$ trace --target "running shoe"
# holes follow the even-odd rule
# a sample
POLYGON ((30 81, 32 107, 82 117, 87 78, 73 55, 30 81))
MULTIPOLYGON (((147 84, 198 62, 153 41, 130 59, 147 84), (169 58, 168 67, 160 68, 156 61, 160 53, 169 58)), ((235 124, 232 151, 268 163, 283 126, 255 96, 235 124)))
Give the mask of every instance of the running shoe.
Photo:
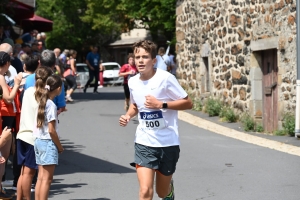
POLYGON ((99 94, 99 92, 98 91, 94 91, 93 94, 99 94))
POLYGON ((172 179, 170 184, 171 188, 171 192, 169 193, 167 197, 161 199, 164 200, 175 200, 174 185, 173 179, 172 179))
POLYGON ((103 85, 99 85, 98 88, 103 88, 103 85))
POLYGON ((84 93, 86 93, 87 88, 85 87, 83 90, 84 93))
POLYGON ((66 96, 66 100, 69 102, 73 102, 73 100, 70 96, 66 96))

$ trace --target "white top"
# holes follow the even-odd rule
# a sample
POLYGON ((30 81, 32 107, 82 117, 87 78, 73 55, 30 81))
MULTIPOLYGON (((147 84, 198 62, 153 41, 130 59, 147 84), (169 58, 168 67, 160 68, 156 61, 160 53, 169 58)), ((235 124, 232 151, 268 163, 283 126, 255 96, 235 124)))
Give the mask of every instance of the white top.
POLYGON ((150 79, 146 81, 140 80, 140 73, 130 79, 128 84, 129 86, 131 98, 131 102, 136 104, 139 112, 138 114, 139 124, 137 128, 135 138, 135 142, 146 146, 157 147, 162 147, 178 145, 180 144, 179 140, 178 127, 178 111, 169 109, 149 109, 144 107, 145 100, 145 96, 152 95, 160 101, 165 101, 167 102, 182 99, 188 96, 187 94, 179 84, 175 77, 170 73, 161 69, 157 69, 155 75, 150 79))
POLYGON ((166 53, 165 55, 162 56, 158 55, 156 57, 157 61, 155 65, 155 68, 158 68, 166 71, 167 69, 167 65, 170 66, 171 64, 169 57, 166 53))
POLYGON ((37 111, 34 123, 33 135, 37 138, 42 139, 52 139, 49 132, 48 123, 55 120, 56 121, 55 128, 58 135, 58 127, 57 112, 57 108, 53 101, 49 99, 48 99, 46 103, 45 112, 45 120, 42 128, 36 128, 37 126, 37 122, 36 118, 37 116, 37 111))
POLYGON ((11 64, 8 69, 9 73, 10 71, 10 76, 5 76, 6 83, 10 83, 9 82, 14 80, 14 77, 18 75, 16 70, 11 64))
POLYGON ((33 135, 33 129, 37 111, 38 109, 38 105, 35 99, 34 92, 35 94, 35 88, 33 87, 29 87, 24 93, 22 104, 20 122, 20 126, 19 131, 17 135, 17 139, 19 139, 32 145, 34 145, 34 142, 35 138, 33 135))

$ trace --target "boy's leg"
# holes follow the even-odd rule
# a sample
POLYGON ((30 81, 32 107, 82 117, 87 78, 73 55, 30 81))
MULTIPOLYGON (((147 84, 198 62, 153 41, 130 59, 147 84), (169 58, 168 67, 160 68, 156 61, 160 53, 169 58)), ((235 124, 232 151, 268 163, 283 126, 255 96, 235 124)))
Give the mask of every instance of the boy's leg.
POLYGON ((149 168, 138 166, 137 169, 137 174, 140 188, 139 193, 139 200, 152 200, 153 198, 153 188, 154 180, 155 170, 149 168))
POLYGON ((172 175, 168 176, 166 176, 157 171, 156 176, 156 191, 158 195, 161 198, 165 198, 169 193, 170 195, 171 189, 172 189, 170 184, 172 179, 172 175))

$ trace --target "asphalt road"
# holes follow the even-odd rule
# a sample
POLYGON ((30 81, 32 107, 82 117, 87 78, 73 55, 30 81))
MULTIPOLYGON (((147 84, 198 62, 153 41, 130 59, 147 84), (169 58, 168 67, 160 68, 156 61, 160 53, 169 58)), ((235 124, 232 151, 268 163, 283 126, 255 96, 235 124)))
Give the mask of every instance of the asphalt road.
MULTIPOLYGON (((60 156, 59 165, 56 169, 49 199, 56 200, 138 200, 138 184, 135 171, 129 164, 133 159, 133 143, 136 125, 136 121, 131 121, 126 128, 120 127, 118 123, 119 116, 124 113, 124 97, 122 87, 106 87, 99 90, 100 94, 92 94, 92 88, 85 94, 78 90, 74 95, 75 102, 67 105, 68 111, 59 116, 59 131, 65 151, 60 156)), ((180 121, 181 152, 177 170, 174 176, 176 200, 260 200, 300 200, 300 171, 300 161, 299 157, 247 143, 210 132, 184 122, 180 121)), ((155 194, 154 199, 159 199, 155 194)))

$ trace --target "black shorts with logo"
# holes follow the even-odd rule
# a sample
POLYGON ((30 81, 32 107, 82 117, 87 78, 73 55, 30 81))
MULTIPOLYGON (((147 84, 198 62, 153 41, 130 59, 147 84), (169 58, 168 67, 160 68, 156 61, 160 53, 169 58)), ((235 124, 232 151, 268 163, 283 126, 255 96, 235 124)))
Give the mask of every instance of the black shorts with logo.
POLYGON ((149 168, 154 169, 158 171, 162 174, 166 176, 172 175, 175 172, 177 163, 179 158, 180 150, 179 145, 174 146, 162 147, 151 147, 135 143, 135 155, 134 162, 129 164, 132 166, 136 167, 136 165, 149 168))

